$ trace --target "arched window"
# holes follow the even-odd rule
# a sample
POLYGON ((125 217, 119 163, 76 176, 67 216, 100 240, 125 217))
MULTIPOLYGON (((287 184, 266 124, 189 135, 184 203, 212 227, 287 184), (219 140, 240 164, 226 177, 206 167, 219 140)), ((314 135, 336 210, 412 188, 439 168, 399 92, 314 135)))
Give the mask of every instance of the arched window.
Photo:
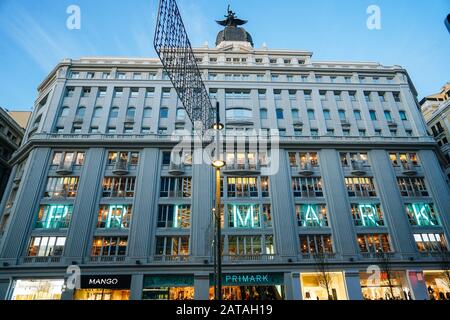
POLYGON ((279 120, 284 119, 283 109, 279 108, 277 110, 276 108, 276 113, 278 121, 279 120))
POLYGON ((119 109, 118 107, 113 107, 110 112, 110 114, 109 118, 112 119, 116 119, 118 117, 119 109))
POLYGON ((126 115, 127 119, 134 119, 135 115, 135 113, 136 109, 134 107, 130 107, 127 109, 127 113, 126 115))
POLYGON ((148 107, 146 107, 145 109, 144 107, 143 116, 145 119, 150 118, 151 118, 151 116, 152 108, 148 107))
POLYGON ((260 110, 260 115, 261 119, 267 119, 268 117, 267 109, 264 108, 260 110))
POLYGON ((178 120, 184 120, 186 116, 186 112, 185 109, 179 108, 177 109, 176 118, 178 120))
POLYGON ((67 117, 69 113, 69 109, 70 111, 69 107, 65 106, 60 110, 60 114, 59 117, 67 117))
POLYGON ((96 118, 100 118, 101 116, 102 111, 102 107, 96 107, 94 110, 93 117, 96 118))
POLYGON ((83 118, 85 114, 86 108, 84 107, 80 107, 77 109, 76 116, 78 118, 83 118))
POLYGON ((164 108, 166 107, 160 109, 160 118, 163 119, 168 118, 168 108, 164 108))

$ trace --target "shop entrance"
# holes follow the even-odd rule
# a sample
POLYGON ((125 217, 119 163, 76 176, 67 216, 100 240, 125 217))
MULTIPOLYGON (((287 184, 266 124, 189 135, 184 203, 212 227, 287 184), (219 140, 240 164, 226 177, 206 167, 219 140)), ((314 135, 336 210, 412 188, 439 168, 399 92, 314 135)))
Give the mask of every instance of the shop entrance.
POLYGON ((144 281, 142 297, 143 300, 194 300, 194 275, 149 275, 144 277, 144 281))
MULTIPOLYGON (((284 277, 283 273, 234 273, 230 274, 224 274, 222 278, 222 300, 284 300, 284 277)), ((214 299, 214 276, 212 274, 210 280, 210 288, 209 295, 210 299, 214 299)))
POLYGON ((122 290, 100 289, 79 289, 75 291, 74 300, 129 300, 130 294, 130 290, 122 290))
POLYGON ((450 300, 450 280, 446 274, 442 271, 424 271, 424 277, 428 292, 430 300, 450 300))
POLYGON ((25 279, 21 280, 15 280, 11 300, 60 300, 61 298, 64 281, 63 279, 55 279, 51 280, 47 279, 25 279))
POLYGON ((406 274, 403 272, 392 272, 391 277, 391 285, 389 283, 386 273, 380 273, 380 279, 373 278, 372 273, 360 272, 360 281, 363 299, 368 300, 412 300, 411 292, 407 284, 406 278, 406 274))

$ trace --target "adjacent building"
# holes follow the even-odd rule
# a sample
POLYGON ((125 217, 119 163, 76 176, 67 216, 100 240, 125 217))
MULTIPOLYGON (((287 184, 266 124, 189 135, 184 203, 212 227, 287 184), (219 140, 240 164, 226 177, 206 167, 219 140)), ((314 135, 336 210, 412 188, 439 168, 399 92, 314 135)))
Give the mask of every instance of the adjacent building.
POLYGON ((442 152, 444 158, 443 162, 445 167, 445 173, 448 179, 450 179, 450 147, 449 143, 450 137, 450 83, 447 83, 441 90, 439 93, 425 97, 420 101, 421 109, 427 124, 429 134, 433 136, 437 142, 442 152))
POLYGON ((7 111, 0 107, 0 198, 2 197, 8 181, 11 169, 10 160, 13 154, 19 147, 24 134, 24 130, 7 111))
MULTIPOLYGON (((436 142, 429 136, 416 98, 417 94, 405 68, 368 62, 314 61, 310 51, 255 49, 250 35, 230 12, 214 48, 197 48, 195 53, 213 104, 220 101, 226 137, 239 137, 247 147, 247 138, 254 129, 268 136, 279 131, 279 150, 226 149, 227 166, 222 170, 223 296, 227 299, 370 299, 401 298, 406 299, 441 298, 450 292, 443 270, 443 254, 448 248, 450 220, 450 192, 438 160, 436 142), (329 293, 323 288, 319 270, 326 270, 331 285, 329 293), (267 169, 274 156, 280 163, 275 173, 267 169), (373 273, 381 275, 374 282, 373 273)), ((196 164, 199 153, 181 153, 182 164, 174 163, 173 148, 193 127, 158 59, 90 57, 60 62, 39 87, 39 95, 21 147, 11 160, 14 166, 1 206, 3 235, 0 251, 0 298, 9 299, 206 299, 212 297, 213 274, 213 240, 214 173, 210 163, 196 164), (73 290, 64 284, 80 268, 80 285, 73 290)))

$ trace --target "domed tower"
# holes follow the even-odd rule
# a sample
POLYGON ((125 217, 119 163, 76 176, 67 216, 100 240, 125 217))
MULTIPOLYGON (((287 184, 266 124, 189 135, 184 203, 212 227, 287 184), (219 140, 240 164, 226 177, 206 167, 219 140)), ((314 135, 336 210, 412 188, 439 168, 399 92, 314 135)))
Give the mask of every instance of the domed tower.
POLYGON ((224 17, 227 19, 219 21, 215 21, 221 26, 225 26, 224 30, 220 31, 217 36, 216 42, 216 46, 218 46, 223 42, 244 42, 249 43, 253 48, 253 41, 251 35, 243 28, 238 26, 244 25, 248 22, 245 20, 238 19, 236 14, 231 10, 229 5, 228 7, 228 14, 224 17))

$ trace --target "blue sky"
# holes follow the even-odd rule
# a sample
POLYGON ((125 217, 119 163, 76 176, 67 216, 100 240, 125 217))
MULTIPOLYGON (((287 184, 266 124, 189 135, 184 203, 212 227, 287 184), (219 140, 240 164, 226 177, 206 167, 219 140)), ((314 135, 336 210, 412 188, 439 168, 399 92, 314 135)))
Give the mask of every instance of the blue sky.
MULTIPOLYGON (((229 3, 239 17, 250 21, 245 27, 252 35, 257 48, 265 42, 270 49, 301 49, 314 51, 313 60, 376 61, 386 65, 401 65, 409 71, 419 93, 419 98, 438 91, 445 82, 450 81, 450 35, 443 22, 446 15, 450 10, 450 0, 317 0, 313 1, 299 0, 178 0, 182 15, 194 46, 202 46, 206 40, 211 47, 220 28, 213 20, 222 18, 229 3), (381 30, 370 30, 366 27, 367 7, 374 4, 381 8, 381 30)), ((37 95, 36 88, 54 66, 63 58, 78 58, 84 56, 113 56, 156 57, 152 45, 157 5, 157 0, 130 0, 124 1, 94 0, 0 0, 0 57, 1 65, 0 88, 0 106, 13 110, 30 110, 37 95), (68 16, 66 10, 69 5, 78 5, 81 9, 81 30, 67 30, 66 23, 68 16)))

